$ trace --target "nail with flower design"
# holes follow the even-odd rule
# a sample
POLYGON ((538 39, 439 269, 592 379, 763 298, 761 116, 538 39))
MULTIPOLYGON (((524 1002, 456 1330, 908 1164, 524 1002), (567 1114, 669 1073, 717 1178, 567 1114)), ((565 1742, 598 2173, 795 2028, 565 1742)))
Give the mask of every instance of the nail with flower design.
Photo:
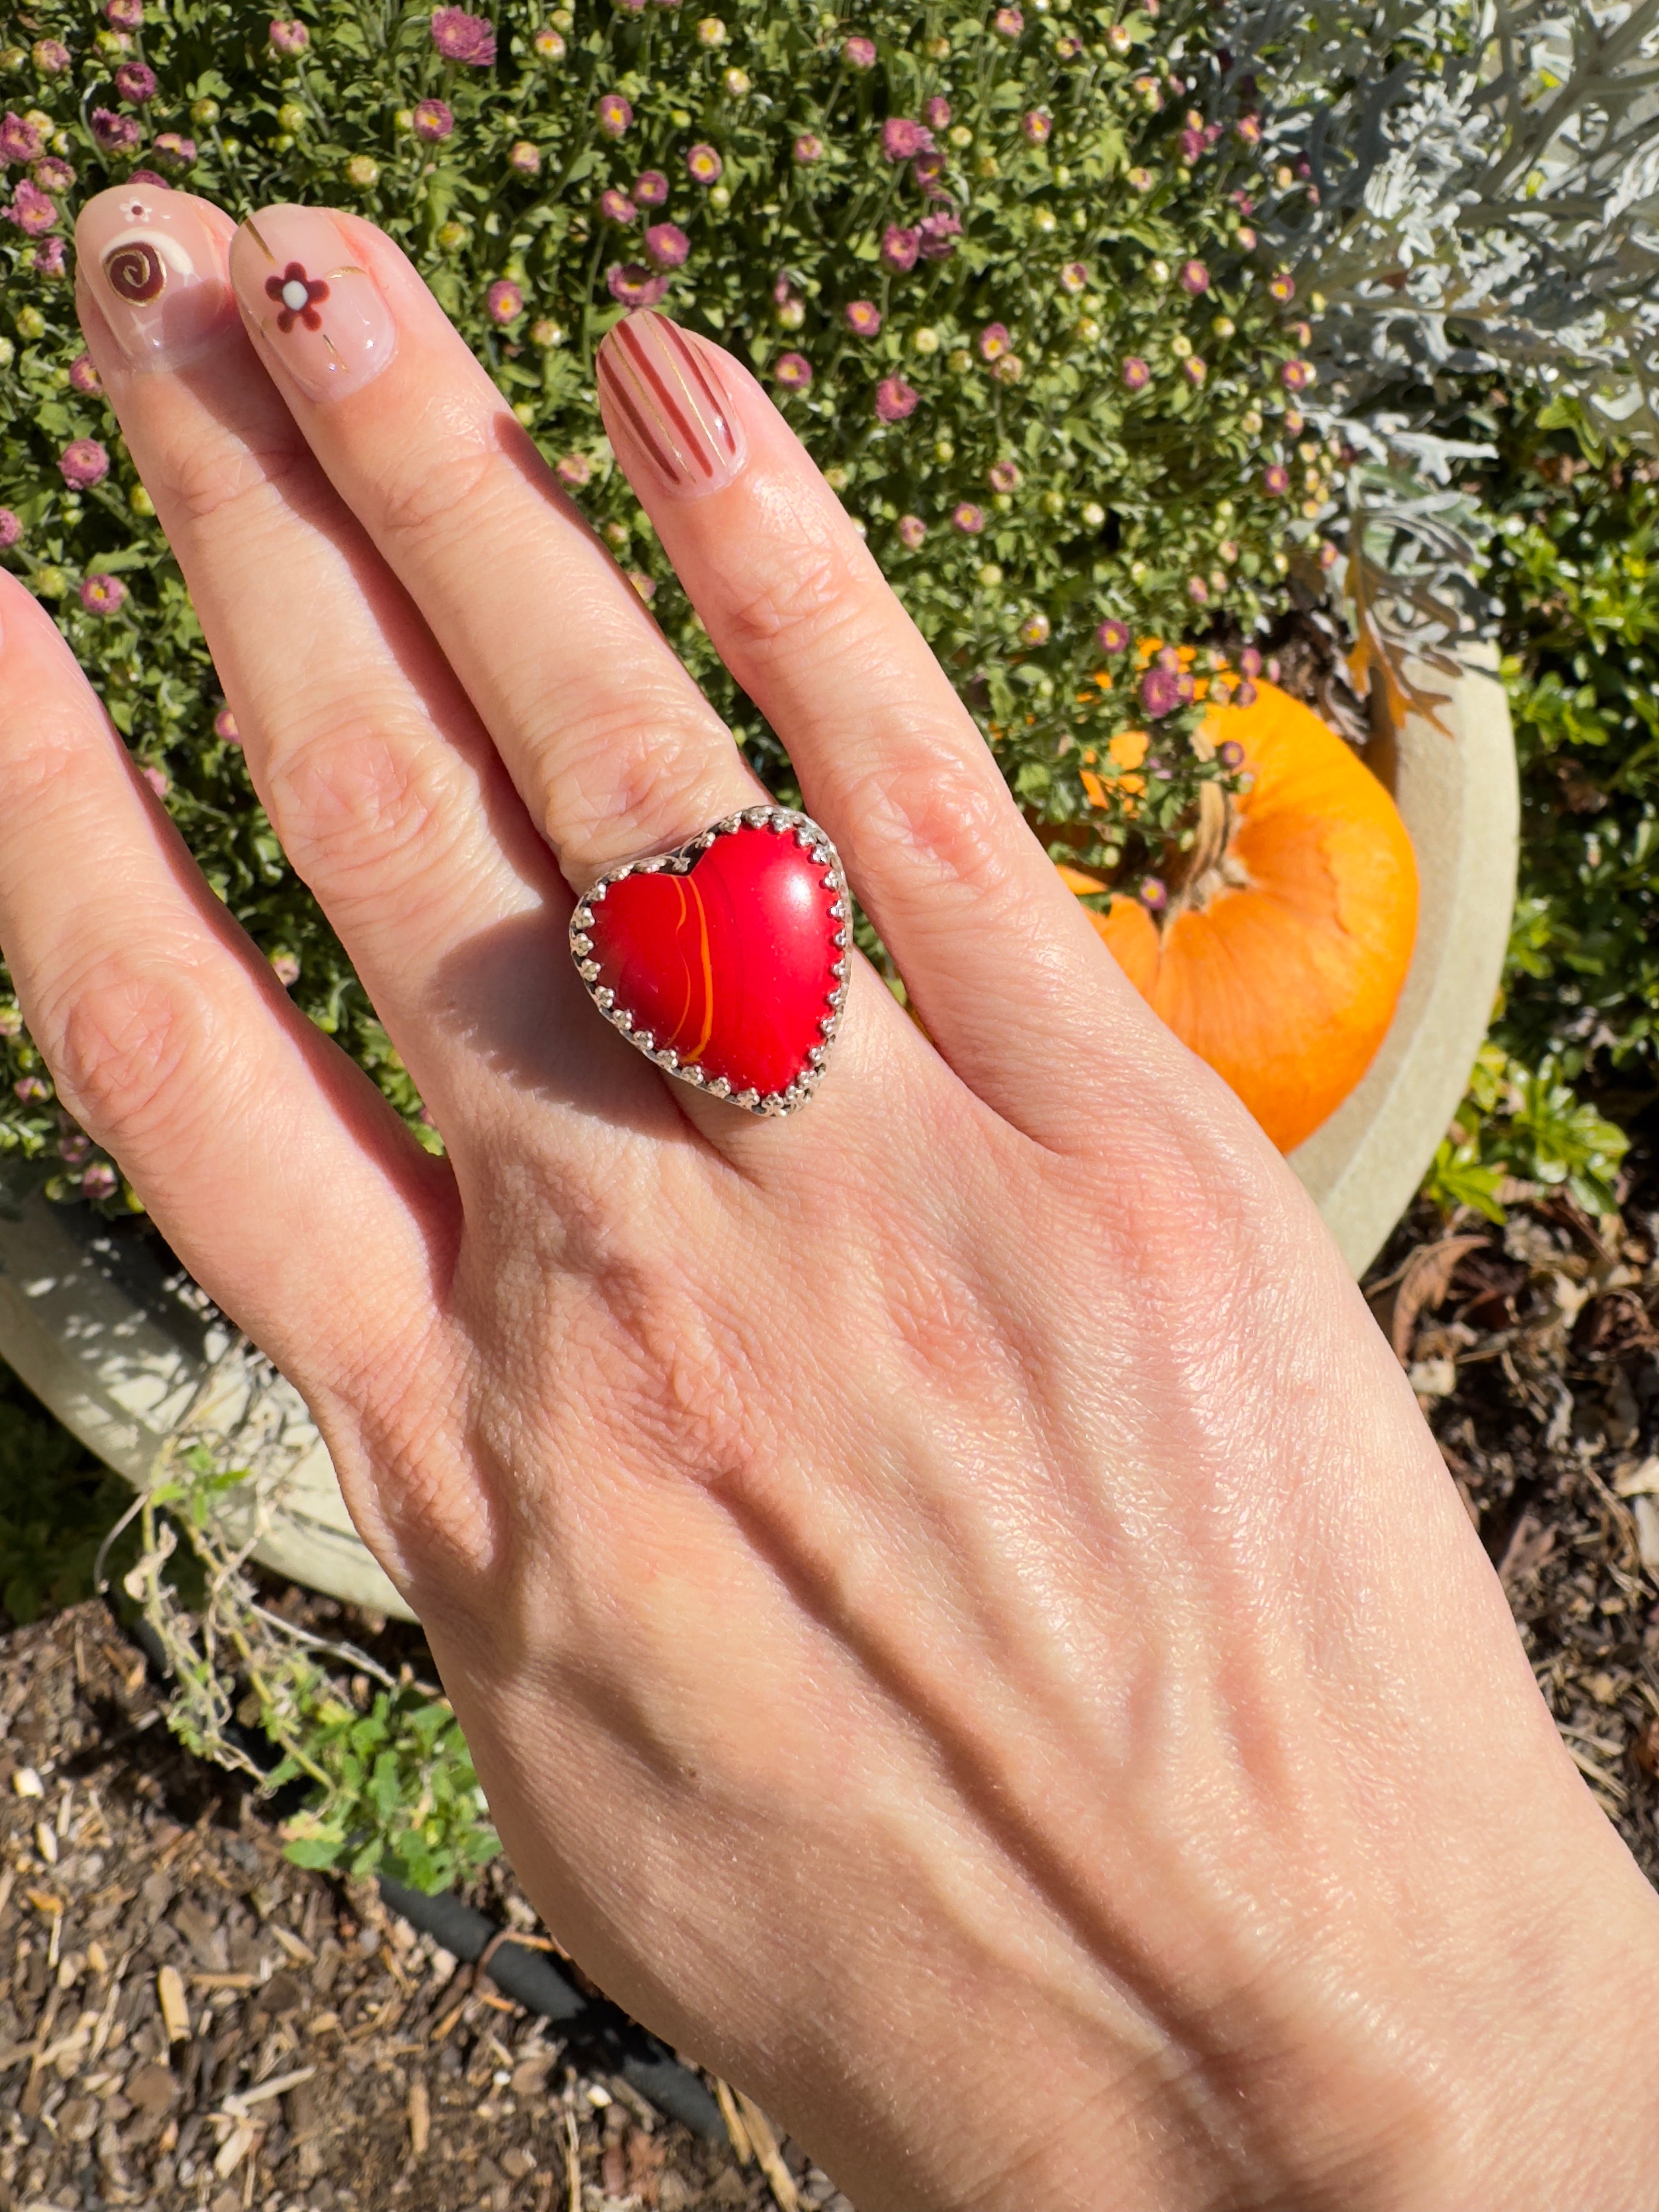
MULTIPOLYGON (((177 368, 194 358, 222 334, 235 328, 235 310, 225 272, 225 247, 233 230, 229 219, 204 202, 161 185, 132 183, 95 195, 82 207, 76 226, 76 258, 82 279, 122 353, 135 367, 177 368)), ((73 368, 71 383, 85 387, 73 368)))
POLYGON ((313 208, 289 205, 266 210, 244 222, 231 246, 231 275, 245 319, 258 337, 267 360, 274 362, 307 398, 320 401, 349 394, 376 377, 392 359, 396 347, 397 326, 346 226, 353 220, 313 208))

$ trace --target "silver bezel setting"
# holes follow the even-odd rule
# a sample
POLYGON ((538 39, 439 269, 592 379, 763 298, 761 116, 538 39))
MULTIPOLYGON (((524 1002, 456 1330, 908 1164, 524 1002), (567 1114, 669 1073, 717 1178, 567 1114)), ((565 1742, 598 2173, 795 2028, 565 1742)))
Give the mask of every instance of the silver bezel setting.
POLYGON ((606 871, 578 901, 568 927, 573 962, 594 1005, 611 1026, 667 1074, 713 1097, 724 1098, 758 1117, 780 1118, 798 1109, 812 1096, 823 1076, 844 1008, 851 969, 852 905, 844 872, 835 847, 818 824, 802 811, 769 805, 753 805, 723 817, 678 848, 637 857, 606 871), (658 1048, 649 1032, 634 1030, 632 1014, 616 1002, 614 992, 599 982, 600 965, 592 957, 592 911, 611 885, 636 873, 687 873, 717 840, 744 828, 763 828, 790 835, 822 869, 821 886, 830 894, 829 914, 836 927, 832 938, 834 989, 825 994, 825 1013, 818 1019, 819 1040, 811 1048, 800 1074, 784 1090, 761 1095, 751 1089, 733 1092, 726 1078, 709 1079, 699 1067, 681 1066, 673 1048, 658 1048))

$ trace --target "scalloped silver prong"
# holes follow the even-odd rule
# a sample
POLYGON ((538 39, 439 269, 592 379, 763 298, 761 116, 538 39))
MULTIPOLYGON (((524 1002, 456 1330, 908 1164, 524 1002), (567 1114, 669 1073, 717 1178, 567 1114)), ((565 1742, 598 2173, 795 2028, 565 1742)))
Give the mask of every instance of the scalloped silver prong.
POLYGON ((732 1095, 734 1103, 752 1110, 758 1102, 758 1094, 750 1087, 732 1095))
POLYGON ((592 887, 586 896, 586 902, 590 907, 602 902, 605 896, 608 886, 605 882, 599 882, 592 887))
POLYGON ((615 1000, 614 990, 609 987, 604 987, 594 993, 595 1001, 603 1012, 609 1012, 614 1005, 615 1000))
POLYGON ((601 972, 599 963, 591 959, 584 959, 579 964, 579 973, 586 981, 595 981, 601 972))
POLYGON ((723 1097, 729 1097, 731 1086, 728 1079, 722 1076, 708 1079, 707 1086, 712 1094, 723 1097))
POLYGON ((658 1064, 671 1071, 677 1071, 679 1064, 678 1053, 673 1048, 665 1048, 655 1055, 658 1064))

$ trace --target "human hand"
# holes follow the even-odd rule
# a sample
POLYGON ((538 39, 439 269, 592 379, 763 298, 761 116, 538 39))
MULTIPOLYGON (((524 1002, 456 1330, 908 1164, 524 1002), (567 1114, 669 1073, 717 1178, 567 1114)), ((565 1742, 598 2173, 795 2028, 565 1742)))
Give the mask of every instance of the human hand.
POLYGON ((82 212, 77 289, 88 343, 188 581, 276 833, 337 929, 447 1142, 434 1161, 285 996, 207 889, 43 614, 9 578, 0 589, 0 939, 64 1101, 116 1156, 192 1273, 301 1388, 326 1435, 357 1525, 425 1626, 516 1869, 562 1942, 637 2015, 757 2095, 866 2206, 1530 2203, 1634 2201, 1659 2170, 1645 2081, 1659 1908, 1561 1750, 1492 1575, 1405 1383, 1300 1189, 1233 1098, 1146 1012, 1029 832, 981 738, 840 508, 752 378, 727 354, 643 317, 606 341, 600 385, 614 448, 734 677, 771 720, 927 1025, 924 1037, 860 958, 823 1085, 795 1115, 764 1121, 659 1073, 594 1012, 566 946, 574 897, 617 860, 671 846, 766 794, 402 254, 368 223, 315 210, 265 210, 244 228, 187 195, 129 186, 82 212), (1594 2124, 1577 2069, 1596 2053, 1594 2124))

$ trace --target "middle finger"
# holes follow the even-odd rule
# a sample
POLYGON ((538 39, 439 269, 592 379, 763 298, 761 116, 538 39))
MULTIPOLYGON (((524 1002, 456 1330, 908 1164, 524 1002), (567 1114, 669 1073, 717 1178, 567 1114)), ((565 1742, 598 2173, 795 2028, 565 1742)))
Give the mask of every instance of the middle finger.
MULTIPOLYGON (((577 520, 527 435, 410 264, 390 240, 363 220, 320 209, 280 205, 246 221, 231 246, 231 272, 247 326, 324 468, 417 605, 502 753, 523 799, 579 893, 610 865, 683 842, 717 817, 769 799, 713 709, 664 641, 621 570, 577 520)), ((719 394, 706 391, 687 399, 718 415, 719 394)))

